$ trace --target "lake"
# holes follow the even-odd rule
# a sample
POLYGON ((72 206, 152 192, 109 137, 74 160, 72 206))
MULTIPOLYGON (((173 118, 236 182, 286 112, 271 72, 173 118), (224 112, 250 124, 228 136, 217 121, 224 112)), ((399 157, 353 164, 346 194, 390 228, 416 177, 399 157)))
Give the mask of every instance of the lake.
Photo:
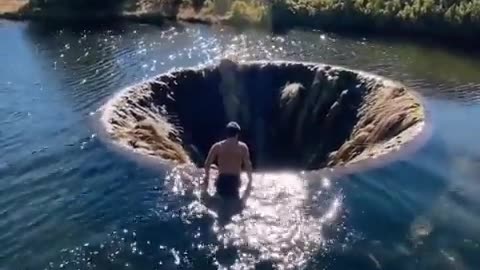
POLYGON ((162 26, 122 23, 109 26, 62 26, 23 22, 0 21, 0 269, 348 269, 479 269, 480 263, 480 143, 478 139, 480 110, 480 55, 400 40, 383 40, 379 38, 339 36, 318 31, 293 30, 283 34, 186 24, 169 24, 162 26), (254 191, 241 212, 222 204, 215 210, 206 209, 189 185, 178 177, 181 172, 146 164, 113 150, 99 138, 96 122, 99 108, 113 95, 125 87, 173 68, 213 63, 226 55, 234 55, 241 60, 265 59, 319 62, 360 69, 401 81, 423 96, 431 125, 431 136, 421 148, 381 167, 333 179, 304 172, 260 173, 255 175, 254 191))

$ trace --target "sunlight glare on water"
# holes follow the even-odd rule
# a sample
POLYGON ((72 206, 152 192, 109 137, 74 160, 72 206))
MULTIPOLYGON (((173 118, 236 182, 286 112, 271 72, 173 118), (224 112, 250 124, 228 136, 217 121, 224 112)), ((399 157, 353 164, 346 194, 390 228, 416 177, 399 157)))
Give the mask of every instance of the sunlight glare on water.
MULTIPOLYGON (((115 266, 125 269, 153 265, 159 269, 177 266, 188 267, 198 252, 210 260, 217 269, 252 269, 259 266, 278 269, 297 269, 303 267, 314 255, 327 251, 329 246, 335 242, 336 234, 343 225, 341 220, 342 204, 341 194, 325 186, 313 193, 308 190, 307 179, 296 173, 276 173, 254 174, 252 193, 241 201, 233 199, 222 199, 215 196, 200 197, 198 179, 192 177, 196 170, 176 167, 166 176, 165 187, 178 196, 172 200, 184 200, 188 198, 182 206, 170 208, 163 204, 159 212, 168 213, 168 219, 178 219, 179 233, 187 233, 190 237, 189 244, 180 248, 176 242, 164 243, 145 229, 130 230, 124 229, 110 233, 106 241, 99 243, 87 243, 70 250, 62 250, 60 262, 51 262, 48 269, 102 269, 115 266)), ((163 230, 162 226, 157 225, 156 230, 163 230)), ((162 213, 156 217, 162 219, 162 213)))
MULTIPOLYGON (((240 203, 234 200, 226 200, 215 197, 201 201, 194 201, 185 209, 186 213, 182 213, 189 223, 189 217, 197 217, 205 214, 213 217, 214 221, 210 229, 214 232, 218 250, 235 248, 235 261, 230 269, 244 269, 251 268, 259 263, 267 262, 279 269, 297 269, 304 265, 319 249, 326 246, 326 240, 333 235, 324 236, 323 228, 327 226, 342 226, 338 221, 342 206, 341 194, 336 194, 331 189, 331 181, 324 177, 322 189, 313 194, 308 190, 307 179, 296 173, 260 173, 254 174, 253 187, 251 194, 240 203), (324 210, 315 212, 309 211, 311 207, 324 210), (311 206, 313 200, 319 205, 311 206)), ((191 182, 191 177, 182 176, 182 170, 174 170, 168 177, 175 193, 184 195, 188 193, 187 188, 197 186, 191 182)), ((245 186, 247 181, 244 174, 243 181, 245 186)), ((220 269, 227 267, 219 263, 220 269)))

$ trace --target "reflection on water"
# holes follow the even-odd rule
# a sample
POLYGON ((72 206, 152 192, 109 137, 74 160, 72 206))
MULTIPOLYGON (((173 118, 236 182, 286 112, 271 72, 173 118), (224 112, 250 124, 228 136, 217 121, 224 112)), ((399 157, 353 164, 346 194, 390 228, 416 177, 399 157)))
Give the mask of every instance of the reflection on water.
POLYGON ((185 204, 172 212, 168 212, 168 205, 161 208, 168 213, 169 226, 158 221, 148 221, 146 226, 131 232, 127 228, 109 235, 106 242, 94 245, 87 243, 82 246, 62 251, 62 261, 56 264, 51 262, 49 269, 74 269, 78 267, 84 268, 113 269, 117 267, 132 267, 139 270, 143 267, 160 266, 200 267, 209 264, 208 268, 248 269, 254 267, 262 269, 296 269, 304 267, 317 252, 326 252, 342 229, 342 196, 329 179, 323 178, 321 187, 313 193, 308 189, 307 178, 303 175, 291 173, 268 173, 254 176, 254 182, 252 190, 248 197, 224 199, 213 195, 200 197, 200 189, 197 180, 179 169, 174 169, 166 178, 166 184, 172 192, 181 198, 190 197, 185 204), (151 235, 175 232, 178 239, 170 243, 164 243, 162 237, 151 235), (200 254, 208 258, 195 258, 200 254), (181 240, 184 236, 189 240, 181 240))
POLYGON ((189 205, 187 216, 197 216, 202 213, 209 214, 214 218, 212 229, 218 244, 214 253, 220 256, 226 252, 235 252, 221 259, 217 257, 220 265, 223 265, 222 260, 228 260, 224 266, 230 266, 235 269, 243 269, 259 262, 270 264, 280 269, 293 269, 305 265, 315 251, 323 246, 330 235, 324 235, 323 226, 331 226, 338 217, 341 206, 341 196, 331 191, 331 185, 324 185, 323 188, 312 194, 307 189, 306 179, 300 175, 289 173, 266 174, 255 175, 252 191, 248 198, 236 199, 227 199, 215 198, 207 200, 206 205, 198 206, 201 202, 196 201, 189 205))
POLYGON ((245 247, 252 250, 254 254, 243 253, 238 255, 238 259, 233 266, 250 265, 258 260, 274 262, 281 269, 290 269, 303 266, 308 260, 316 249, 321 247, 325 240, 322 234, 323 225, 329 225, 336 217, 340 208, 340 198, 328 198, 329 190, 319 190, 314 199, 319 205, 310 205, 306 207, 309 195, 303 178, 293 174, 267 174, 255 177, 254 191, 249 199, 243 212, 233 218, 232 222, 223 227, 215 223, 213 228, 217 236, 218 241, 224 245, 230 245, 240 247, 245 247), (319 209, 312 213, 307 207, 317 207, 326 208, 318 214, 319 209))
POLYGON ((63 27, 5 21, 0 27, 0 152, 0 244, 0 269, 271 269, 473 269, 480 267, 480 208, 478 176, 480 160, 479 125, 474 121, 480 114, 479 97, 480 63, 476 55, 463 55, 441 49, 423 48, 412 44, 336 36, 318 32, 292 31, 285 35, 277 35, 251 30, 240 32, 226 28, 191 25, 168 25, 161 27, 134 24, 96 27, 63 27), (142 164, 111 151, 98 138, 92 124, 97 108, 111 95, 128 85, 172 68, 209 63, 227 55, 242 59, 280 59, 325 62, 369 71, 400 80, 424 95, 433 126, 433 138, 417 153, 381 168, 335 179, 312 173, 293 172, 256 174, 251 193, 243 200, 225 201, 215 197, 202 197, 198 185, 200 172, 177 168, 172 171, 142 164))

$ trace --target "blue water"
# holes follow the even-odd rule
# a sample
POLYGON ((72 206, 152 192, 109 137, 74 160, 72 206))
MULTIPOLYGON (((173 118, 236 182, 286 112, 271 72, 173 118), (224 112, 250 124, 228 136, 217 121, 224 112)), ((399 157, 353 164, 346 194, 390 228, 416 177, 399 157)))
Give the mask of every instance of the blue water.
POLYGON ((476 120, 480 113, 480 56, 402 41, 388 41, 370 38, 344 37, 318 32, 292 31, 281 36, 254 30, 242 32, 227 28, 192 25, 167 25, 162 27, 134 24, 121 24, 103 27, 42 25, 34 23, 0 21, 0 265, 0 269, 270 269, 478 269, 480 265, 480 144, 478 138, 480 127, 476 120), (113 150, 99 138, 96 125, 97 109, 122 88, 174 67, 183 67, 212 62, 225 55, 234 55, 241 59, 288 59, 330 63, 369 71, 401 81, 424 96, 432 128, 432 136, 419 150, 383 167, 331 180, 316 174, 296 172, 256 174, 253 192, 244 210, 227 205, 217 205, 210 210, 200 201, 191 181, 180 172, 145 164, 113 150))

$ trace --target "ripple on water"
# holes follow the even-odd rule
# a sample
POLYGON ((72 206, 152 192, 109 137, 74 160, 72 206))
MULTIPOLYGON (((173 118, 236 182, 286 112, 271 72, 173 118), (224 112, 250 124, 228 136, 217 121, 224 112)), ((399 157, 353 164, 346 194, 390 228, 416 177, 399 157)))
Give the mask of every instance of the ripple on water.
POLYGON ((334 189, 334 185, 324 185, 313 193, 310 189, 305 175, 290 173, 277 173, 255 174, 252 192, 248 196, 248 200, 223 200, 216 197, 204 196, 200 200, 199 183, 194 172, 176 168, 167 178, 165 185, 175 195, 170 204, 162 204, 156 218, 137 223, 133 228, 125 228, 113 232, 101 243, 89 243, 70 250, 63 250, 59 260, 50 264, 48 269, 109 269, 129 267, 136 269, 164 269, 180 267, 186 269, 249 269, 256 266, 260 269, 272 267, 279 269, 298 269, 305 265, 312 257, 328 247, 342 226, 342 201, 340 192, 334 189), (160 236, 158 230, 171 236, 167 238, 160 236), (313 208, 311 201, 318 206, 313 208), (169 217, 163 219, 164 214, 169 217))
POLYGON ((306 180, 299 175, 290 173, 276 174, 256 175, 254 190, 241 213, 232 217, 230 222, 223 226, 222 221, 222 206, 217 211, 217 219, 212 230, 216 233, 218 242, 240 248, 237 259, 233 265, 234 269, 264 261, 269 261, 281 269, 301 268, 326 241, 323 230, 327 226, 337 217, 341 208, 341 202, 337 195, 333 197, 328 191, 328 186, 325 193, 320 194, 322 204, 327 206, 324 212, 319 215, 313 215, 306 206, 311 195, 305 182, 306 180))

